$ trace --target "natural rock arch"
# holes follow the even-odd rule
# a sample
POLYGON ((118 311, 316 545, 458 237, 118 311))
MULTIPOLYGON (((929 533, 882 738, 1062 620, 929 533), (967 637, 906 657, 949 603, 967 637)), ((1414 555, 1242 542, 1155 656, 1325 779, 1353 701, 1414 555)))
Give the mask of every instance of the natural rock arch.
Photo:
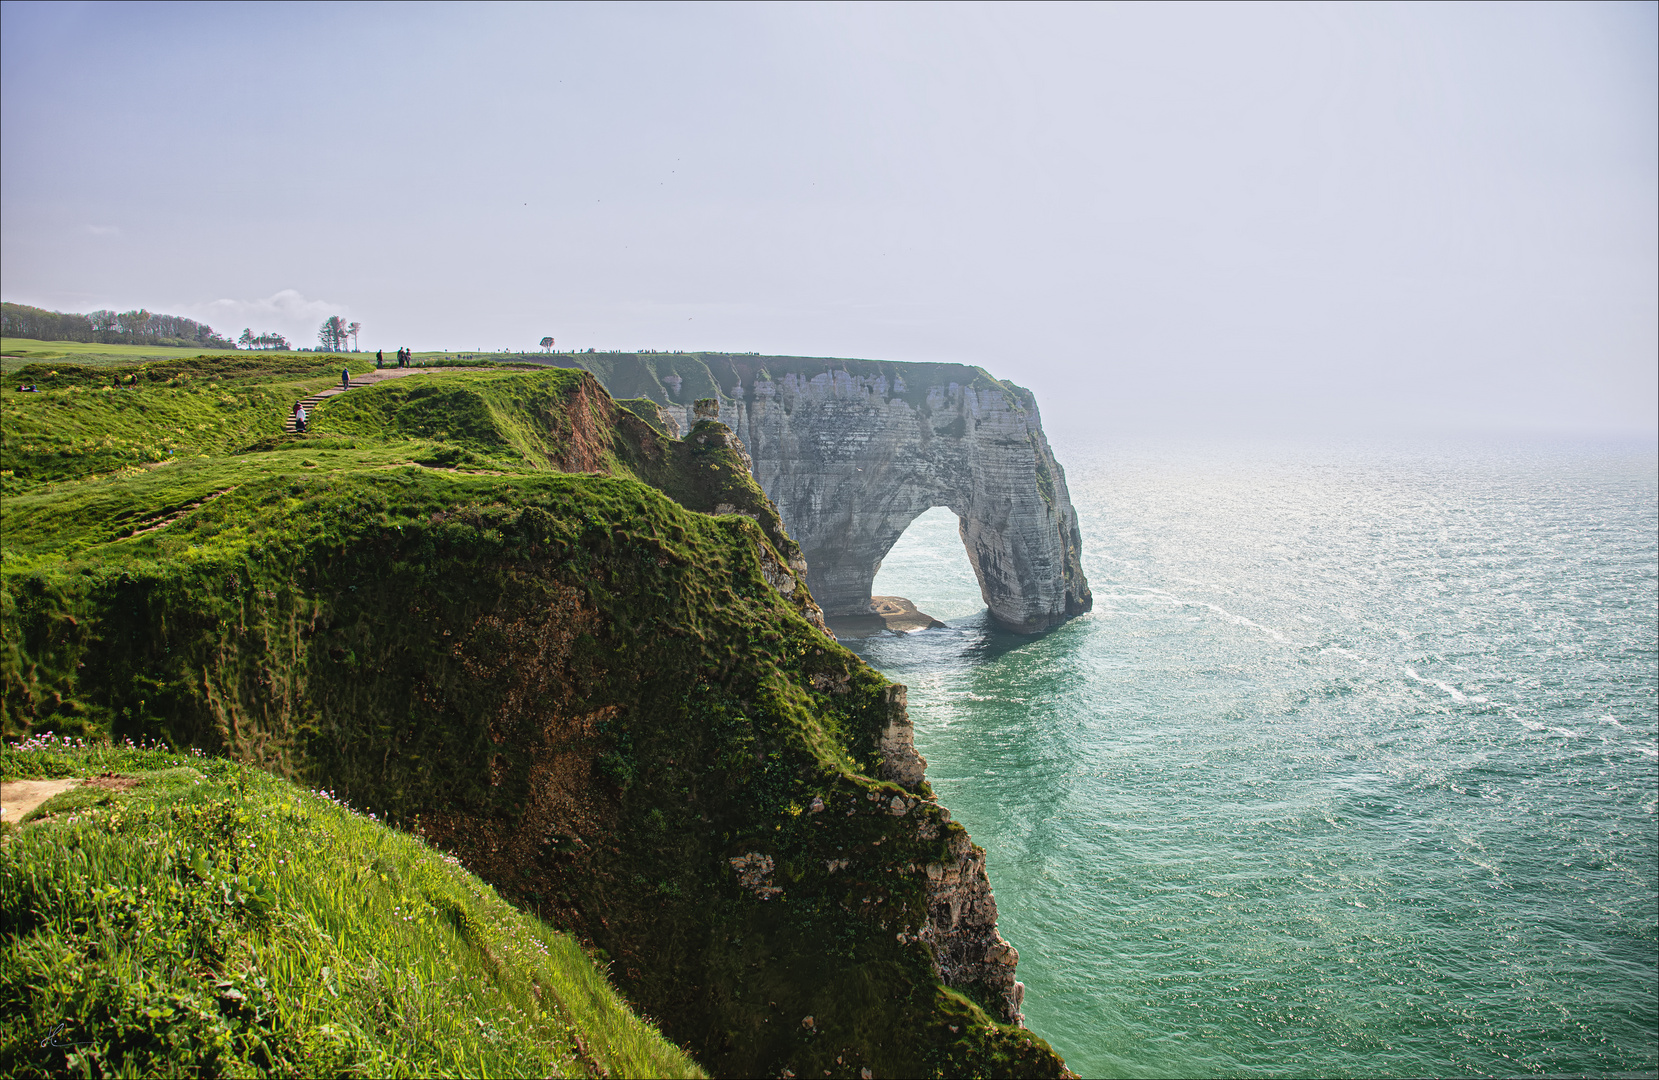
POLYGON ((694 402, 708 402, 747 446, 755 474, 808 561, 808 586, 827 614, 857 614, 869 611, 871 584, 882 559, 914 518, 934 506, 947 506, 958 515, 963 542, 991 615, 1003 626, 1030 634, 1091 609, 1092 598, 1080 565, 1080 536, 1063 474, 1046 441, 1032 393, 970 366, 710 353, 646 354, 611 353, 574 356, 556 362, 592 370, 615 398, 651 398, 687 432, 698 418, 694 402))
POLYGON ((869 611, 872 583, 881 561, 917 515, 941 505, 957 514, 962 540, 989 611, 999 624, 1020 632, 1037 632, 1090 609, 1093 600, 1080 566, 1080 535, 1063 476, 1042 432, 1034 397, 1024 389, 992 379, 977 368, 844 362, 814 371, 792 370, 772 359, 730 389, 724 417, 748 447, 759 483, 774 502, 808 563, 808 583, 820 605, 831 615, 869 611))

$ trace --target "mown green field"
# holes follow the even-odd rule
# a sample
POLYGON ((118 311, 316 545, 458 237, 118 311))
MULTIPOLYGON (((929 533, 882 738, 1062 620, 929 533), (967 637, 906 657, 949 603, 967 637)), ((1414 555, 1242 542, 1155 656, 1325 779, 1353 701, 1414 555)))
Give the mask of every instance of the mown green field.
MULTIPOLYGON (((355 362, 367 359, 372 366, 374 350, 336 354, 291 351, 241 350, 207 350, 161 346, 110 344, 69 341, 50 341, 13 337, 0 337, 0 372, 9 374, 33 363, 65 363, 98 368, 106 368, 152 361, 177 360, 201 356, 216 357, 255 357, 283 360, 298 358, 314 359, 328 355, 348 357, 355 362)), ((509 362, 543 356, 540 351, 506 352, 479 352, 467 350, 428 350, 415 352, 412 357, 417 366, 434 363, 477 362, 509 362)), ((396 347, 385 349, 385 362, 391 366, 395 361, 396 347)))
POLYGON ((67 739, 39 737, 0 749, 0 776, 8 779, 119 774, 136 787, 75 787, 35 809, 22 828, 6 823, 0 851, 0 1075, 699 1076, 703 1071, 632 1012, 571 938, 516 910, 451 857, 315 792, 225 759, 155 748, 83 746, 67 739))
MULTIPOLYGON (((0 337, 0 371, 9 373, 34 362, 64 362, 99 367, 134 364, 149 360, 171 360, 199 356, 239 355, 234 351, 142 345, 109 344, 68 341, 42 341, 28 338, 0 337)), ((265 355, 295 355, 270 353, 265 355)))

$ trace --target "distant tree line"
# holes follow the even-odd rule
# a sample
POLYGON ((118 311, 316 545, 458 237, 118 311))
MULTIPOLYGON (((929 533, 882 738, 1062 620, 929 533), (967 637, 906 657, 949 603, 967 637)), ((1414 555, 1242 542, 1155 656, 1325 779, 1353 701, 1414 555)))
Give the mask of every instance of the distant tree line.
POLYGON ((236 343, 238 347, 248 349, 288 350, 292 348, 290 342, 280 334, 273 332, 266 332, 256 335, 249 328, 245 328, 236 343))
POLYGON ((85 314, 54 312, 22 304, 4 303, 0 305, 0 332, 7 336, 53 341, 73 341, 93 343, 154 345, 196 348, 230 349, 237 347, 208 326, 184 317, 152 313, 144 309, 122 312, 104 309, 85 314))

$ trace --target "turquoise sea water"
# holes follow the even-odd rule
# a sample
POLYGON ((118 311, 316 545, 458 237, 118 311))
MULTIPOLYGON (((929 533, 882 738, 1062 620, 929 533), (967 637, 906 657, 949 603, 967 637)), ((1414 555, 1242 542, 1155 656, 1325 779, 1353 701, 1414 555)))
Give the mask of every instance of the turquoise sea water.
POLYGON ((948 628, 848 643, 910 692, 911 711, 934 788, 987 851, 1004 934, 1020 951, 1028 1020, 1083 1076, 1567 1074, 1652 1073, 1659 1065, 1658 649, 1659 463, 1651 446, 1496 444, 1274 446, 1123 444, 1057 445, 1081 520, 1095 612, 1035 640, 989 627, 950 512, 938 508, 916 522, 885 561, 874 591, 909 597, 948 628))

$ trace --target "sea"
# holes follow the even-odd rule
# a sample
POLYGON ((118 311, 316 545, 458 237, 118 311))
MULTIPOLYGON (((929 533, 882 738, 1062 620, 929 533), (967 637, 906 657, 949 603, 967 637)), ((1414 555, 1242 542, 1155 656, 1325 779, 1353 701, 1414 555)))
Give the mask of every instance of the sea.
POLYGON ((1012 636, 989 622, 951 512, 938 507, 916 520, 881 565, 874 592, 907 597, 946 627, 847 642, 873 666, 909 688, 910 711, 933 788, 986 851, 1003 934, 1019 951, 1027 1023, 1085 1077, 1533 1075, 1653 1075, 1659 1068, 1659 463, 1652 441, 1388 440, 1307 443, 1055 439, 1080 522, 1094 611, 1039 637, 1012 636))

